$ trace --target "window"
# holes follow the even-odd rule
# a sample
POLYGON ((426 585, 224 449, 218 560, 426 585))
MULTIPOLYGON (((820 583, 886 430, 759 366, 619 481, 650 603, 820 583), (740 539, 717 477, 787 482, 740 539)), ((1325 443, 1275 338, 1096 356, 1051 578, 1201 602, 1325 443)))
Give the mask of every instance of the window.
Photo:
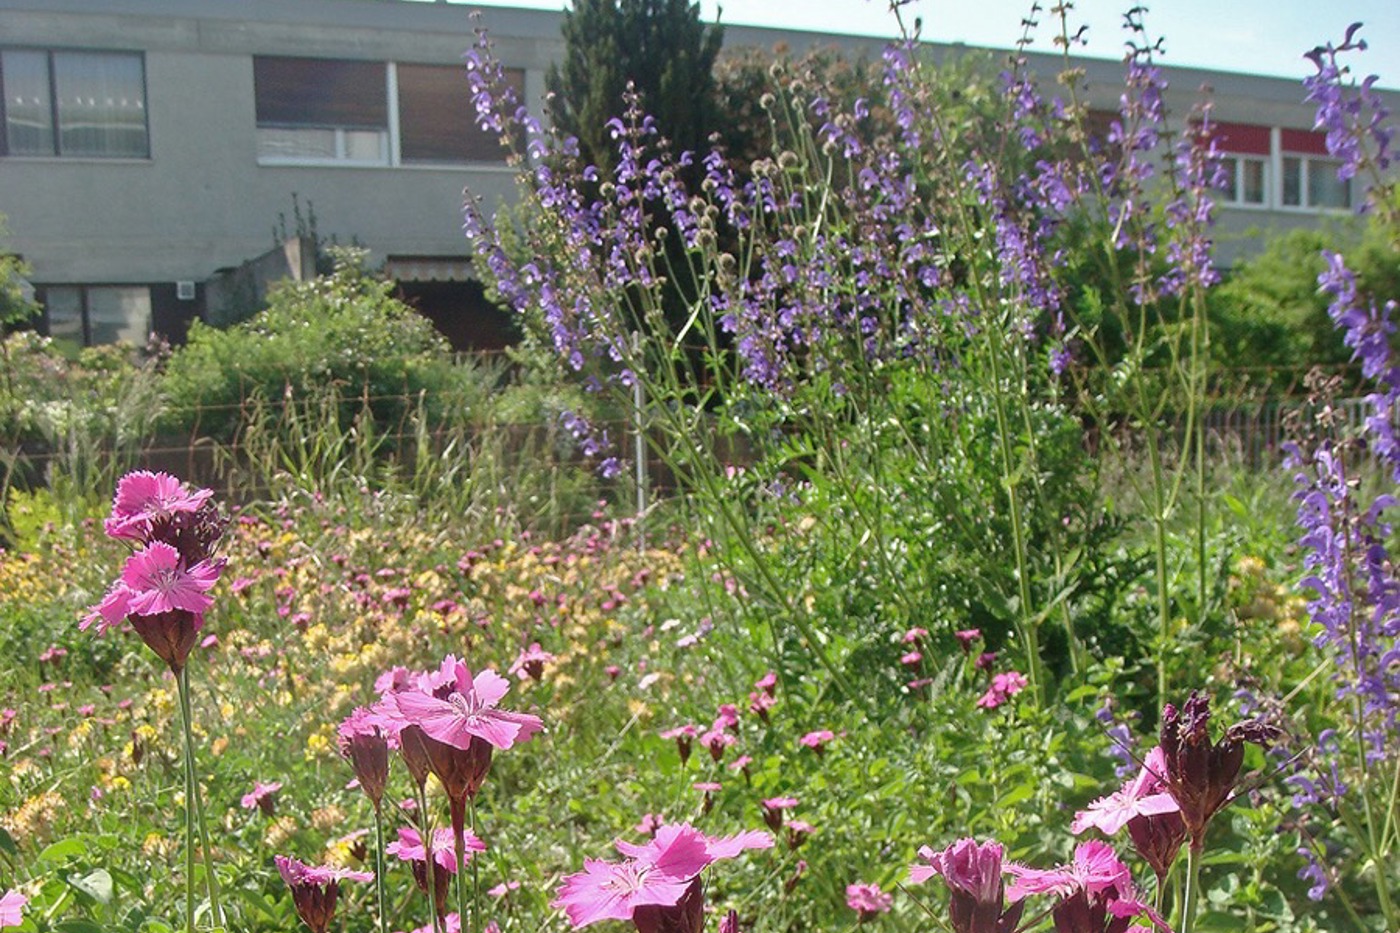
MULTIPOLYGON (((444 164, 505 161, 506 151, 495 136, 478 128, 463 68, 452 66, 298 58, 255 57, 254 70, 259 160, 265 164, 336 163, 367 165, 444 164)), ((523 98, 524 71, 507 70, 507 80, 523 98)))
POLYGON ((267 161, 339 161, 370 164, 388 163, 388 98, 384 63, 300 58, 259 58, 254 59, 255 102, 258 131, 258 156, 267 161))
POLYGON ((41 296, 48 335, 58 343, 75 348, 120 342, 141 346, 146 342, 151 330, 151 312, 150 289, 145 286, 64 286, 43 287, 41 296))
MULTIPOLYGON (((496 135, 484 132, 477 125, 476 112, 469 93, 464 68, 456 66, 398 64, 397 77, 401 157, 403 162, 471 162, 502 161, 507 154, 496 135)), ((517 69, 507 71, 507 80, 521 100, 524 95, 524 72, 517 69)))
POLYGON ((143 57, 138 53, 16 49, 0 50, 0 81, 4 123, 3 154, 9 156, 123 158, 149 158, 143 57))
POLYGON ((1336 174, 1341 162, 1328 156, 1324 134, 1308 130, 1283 129, 1280 133, 1280 147, 1282 151, 1282 181, 1281 202, 1284 207, 1312 210, 1347 210, 1352 205, 1350 181, 1340 181, 1336 174))
POLYGON ((1225 204, 1264 206, 1268 203, 1268 160, 1260 157, 1231 155, 1221 158, 1221 172, 1223 184, 1220 189, 1221 199, 1225 204))
POLYGON ((1342 163, 1338 160, 1294 155, 1285 155, 1282 160, 1283 176, 1282 204, 1287 207, 1317 210, 1321 209, 1346 210, 1351 207, 1351 182, 1339 180, 1336 174, 1342 163))

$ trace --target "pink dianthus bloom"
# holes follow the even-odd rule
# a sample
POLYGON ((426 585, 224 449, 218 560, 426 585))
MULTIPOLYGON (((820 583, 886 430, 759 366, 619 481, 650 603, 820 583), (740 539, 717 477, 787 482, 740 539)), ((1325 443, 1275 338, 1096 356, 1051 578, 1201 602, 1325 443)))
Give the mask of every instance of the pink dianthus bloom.
POLYGON ((709 751, 713 761, 720 761, 723 757, 725 749, 734 744, 737 740, 732 734, 719 730, 712 730, 701 735, 700 741, 709 751))
POLYGON ((309 866, 297 860, 279 855, 274 860, 280 875, 291 890, 295 907, 301 919, 315 933, 325 933, 333 917, 338 894, 339 882, 343 880, 369 882, 374 880, 374 874, 370 872, 320 866, 309 866))
POLYGON ((1165 759, 1159 745, 1150 751, 1138 776, 1114 793, 1091 802, 1086 809, 1077 813, 1070 827, 1072 833, 1079 834, 1092 826, 1108 835, 1116 835, 1132 818, 1178 812, 1180 808, 1170 793, 1166 792, 1160 778, 1165 772, 1165 759))
POLYGON ((835 736, 830 730, 816 730, 803 735, 799 740, 799 744, 812 749, 820 753, 824 750, 824 746, 828 743, 834 740, 835 736))
POLYGON ((606 919, 631 920, 642 930, 665 929, 700 930, 703 923, 703 891, 699 882, 699 872, 716 860, 734 857, 747 848, 770 848, 774 842, 766 832, 750 831, 727 837, 711 838, 688 824, 667 824, 658 828, 652 840, 640 845, 617 841, 616 847, 627 858, 619 863, 586 859, 584 870, 565 878, 554 906, 564 910, 575 929, 606 919))
POLYGON ((876 883, 859 883, 846 886, 846 904, 858 913, 859 922, 865 922, 873 919, 880 914, 889 912, 893 904, 892 894, 882 891, 876 883))
POLYGON ((276 794, 283 786, 281 782, 273 782, 269 783, 255 782, 253 790, 241 797, 241 806, 246 809, 260 809, 264 815, 269 817, 273 815, 276 794))
POLYGON ((1061 898, 1051 911, 1056 930, 1127 930, 1126 920, 1145 916, 1159 931, 1171 932, 1165 922, 1134 890, 1130 872, 1107 844, 1093 839, 1077 846, 1072 864, 1049 870, 1036 870, 1013 864, 1006 868, 1015 878, 1007 890, 1008 899, 1016 902, 1031 894, 1051 894, 1061 898))
POLYGON ((994 709, 1002 705, 1012 696, 1024 689, 1028 683, 1027 677, 1016 670, 1002 673, 995 674, 991 684, 988 689, 976 704, 979 708, 994 709))
POLYGON ((528 677, 537 681, 541 679, 546 664, 553 663, 557 658, 551 653, 543 650, 539 642, 533 642, 527 648, 522 650, 508 670, 509 673, 519 678, 528 677))
POLYGON ((196 512, 214 495, 211 489, 191 491, 178 478, 163 472, 136 471, 126 475, 118 482, 111 515, 104 521, 104 530, 111 538, 145 541, 153 523, 166 519, 179 512, 196 512))
MULTIPOLYGON (((179 551, 171 545, 156 541, 130 556, 124 566, 118 586, 126 590, 124 615, 153 615, 174 610, 202 613, 212 605, 214 599, 207 594, 217 581, 224 567, 223 560, 205 560, 185 568, 179 551)), ((113 620, 107 613, 115 610, 110 606, 104 613, 110 626, 113 620)))
POLYGON ((497 705, 509 689, 509 682, 491 669, 480 671, 474 677, 464 663, 449 654, 439 670, 419 677, 418 689, 405 690, 387 695, 401 722, 421 727, 427 736, 459 749, 467 750, 475 737, 498 749, 509 749, 518 741, 524 741, 543 728, 538 716, 499 709, 497 705))
POLYGON ((994 841, 980 844, 971 838, 964 838, 939 853, 926 846, 920 848, 919 855, 925 864, 911 866, 910 882, 921 883, 936 875, 942 875, 950 890, 950 922, 955 933, 986 933, 1015 929, 1023 912, 1023 904, 1016 904, 1003 912, 1005 890, 1002 877, 1004 871, 1002 846, 994 841))
MULTIPOLYGON (((427 857, 423 837, 416 828, 402 827, 398 829, 398 840, 390 843, 385 847, 386 854, 393 855, 403 862, 425 863, 427 857)), ((458 870, 453 831, 443 826, 432 833, 433 859, 436 864, 451 874, 456 874, 458 870)), ((486 844, 469 831, 465 831, 462 836, 466 861, 470 861, 474 853, 486 851, 486 844)))
POLYGON ((365 708, 356 708, 338 727, 338 745, 340 754, 350 762, 360 786, 378 811, 387 783, 389 764, 390 736, 375 714, 365 708))
POLYGON ((7 891, 0 899, 0 929, 20 925, 23 921, 22 910, 29 900, 17 891, 7 891))
POLYGON ((1080 890, 1095 895, 1111 890, 1127 895, 1131 881, 1130 872, 1118 858, 1110 846, 1098 840, 1091 840, 1077 845, 1072 864, 1046 870, 1035 869, 1013 863, 1008 864, 1007 871, 1015 878, 1007 891, 1008 898, 1014 902, 1033 894, 1049 894, 1066 897, 1080 890))

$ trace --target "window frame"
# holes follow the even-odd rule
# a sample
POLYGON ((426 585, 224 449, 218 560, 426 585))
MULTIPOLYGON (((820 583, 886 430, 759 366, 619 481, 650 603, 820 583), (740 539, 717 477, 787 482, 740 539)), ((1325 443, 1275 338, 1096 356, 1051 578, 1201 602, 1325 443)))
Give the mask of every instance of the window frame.
POLYGON ((1312 214, 1324 213, 1342 215, 1351 214, 1354 210, 1354 193, 1351 179, 1339 183, 1346 185, 1347 203, 1341 206, 1313 203, 1311 196, 1312 172, 1320 170, 1335 172, 1343 161, 1330 156, 1284 150, 1279 155, 1280 168, 1277 191, 1278 198, 1277 210, 1293 213, 1312 214), (1286 203, 1284 191, 1285 162, 1290 159, 1299 161, 1299 204, 1286 203))
POLYGON ((152 286, 148 283, 91 282, 78 283, 56 282, 34 285, 36 298, 43 309, 39 319, 40 331, 44 336, 52 338, 52 322, 50 314, 50 291, 58 289, 76 291, 78 299, 78 315, 81 340, 79 350, 97 346, 111 346, 113 343, 97 343, 93 341, 92 291, 106 289, 140 289, 146 292, 147 316, 144 328, 148 337, 154 326, 155 311, 152 286))
MULTIPOLYGON (((448 63, 408 61, 334 58, 317 59, 313 56, 259 56, 252 59, 281 59, 296 58, 337 62, 355 62, 380 65, 384 70, 384 86, 386 98, 386 126, 381 132, 381 157, 374 160, 348 158, 344 135, 347 130, 361 131, 367 128, 306 123, 297 125, 258 119, 255 90, 255 158, 258 166, 372 169, 385 168, 424 171, 458 170, 468 168, 478 172, 514 172, 508 161, 508 152, 503 146, 500 158, 491 160, 473 159, 452 160, 404 157, 402 132, 403 96, 399 88, 398 69, 400 65, 418 68, 440 68, 457 70, 464 67, 448 63), (337 155, 333 157, 266 154, 262 152, 261 130, 279 129, 334 130, 337 155)), ((520 74, 519 83, 523 89, 527 80, 527 68, 518 67, 506 69, 520 74)), ((463 103, 466 107, 470 102, 463 79, 463 103)))
POLYGON ((1212 188, 1217 204, 1234 209, 1265 211, 1272 210, 1273 182, 1272 160, 1268 155, 1224 151, 1218 154, 1222 161, 1228 159, 1234 161, 1234 178, 1235 196, 1231 199, 1226 197, 1227 192, 1220 188, 1212 188), (1244 199, 1245 183, 1245 166, 1247 162, 1258 163, 1263 171, 1262 201, 1249 201, 1244 199))
POLYGON ((131 49, 57 46, 3 45, 0 49, 0 159, 17 159, 81 161, 88 160, 106 163, 135 162, 149 162, 152 158, 151 132, 149 104, 149 83, 145 51, 131 49), (55 60, 55 54, 74 55, 116 55, 135 59, 140 68, 141 119, 144 144, 144 155, 126 154, 106 155, 87 152, 79 154, 65 154, 63 150, 61 110, 61 101, 57 92, 58 76, 55 60), (10 150, 8 126, 8 112, 2 56, 3 52, 30 52, 41 53, 45 56, 49 119, 52 137, 52 152, 44 154, 28 153, 13 154, 10 150))

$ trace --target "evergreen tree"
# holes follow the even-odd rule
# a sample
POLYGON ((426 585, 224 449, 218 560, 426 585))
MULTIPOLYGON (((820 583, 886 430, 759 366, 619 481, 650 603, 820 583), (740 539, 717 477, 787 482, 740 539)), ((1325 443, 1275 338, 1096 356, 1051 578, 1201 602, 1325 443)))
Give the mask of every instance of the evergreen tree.
POLYGON ((662 133, 672 141, 674 151, 706 151, 710 134, 716 127, 717 107, 713 68, 724 38, 722 27, 702 24, 698 4, 680 0, 574 0, 573 9, 565 14, 562 32, 566 48, 562 66, 551 66, 547 76, 550 115, 557 129, 578 138, 582 159, 606 170, 613 166, 607 122, 624 111, 623 94, 630 79, 640 96, 642 110, 655 118, 662 133))

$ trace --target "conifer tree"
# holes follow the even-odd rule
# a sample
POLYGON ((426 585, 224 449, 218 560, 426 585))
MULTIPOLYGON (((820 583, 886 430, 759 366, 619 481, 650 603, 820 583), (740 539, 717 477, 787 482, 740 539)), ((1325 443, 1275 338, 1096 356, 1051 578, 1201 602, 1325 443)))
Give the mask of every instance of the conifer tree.
POLYGON ((556 128, 578 138, 582 158, 606 170, 613 166, 607 122, 624 111, 623 94, 630 79, 640 95, 642 110, 655 118, 661 132, 671 140, 675 151, 701 152, 708 148, 708 137, 715 128, 717 108, 713 70, 723 39, 723 27, 701 23, 699 5, 685 0, 574 0, 572 11, 566 11, 562 31, 566 49, 562 66, 551 66, 547 76, 550 115, 556 128))

